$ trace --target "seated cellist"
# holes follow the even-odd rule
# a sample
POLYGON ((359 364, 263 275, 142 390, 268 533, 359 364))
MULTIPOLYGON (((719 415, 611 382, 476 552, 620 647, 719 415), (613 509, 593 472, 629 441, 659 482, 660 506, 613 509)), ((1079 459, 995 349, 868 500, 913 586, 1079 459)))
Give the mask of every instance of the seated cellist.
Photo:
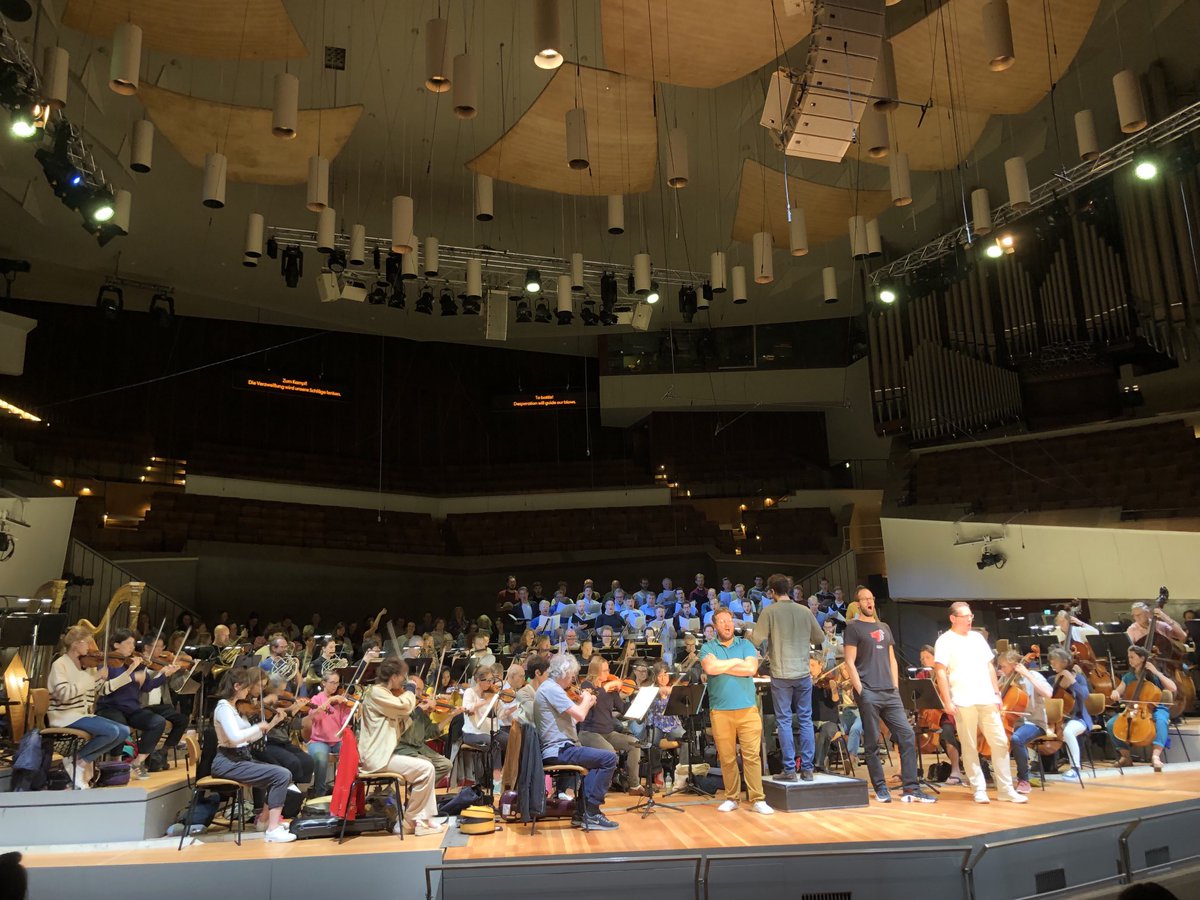
MULTIPOLYGON (((1135 644, 1128 648, 1128 659, 1130 667, 1112 693, 1110 698, 1115 702, 1119 702, 1133 689, 1144 667, 1146 682, 1160 689, 1175 692, 1178 688, 1174 681, 1160 672, 1149 659, 1149 653, 1143 646, 1135 644)), ((1164 765, 1162 754, 1167 739, 1169 719, 1169 707, 1160 703, 1154 707, 1152 714, 1155 728, 1153 740, 1152 763, 1155 771, 1161 771, 1164 765)), ((1107 729, 1120 753, 1117 765, 1121 767, 1132 765, 1129 744, 1117 738, 1114 730, 1122 715, 1109 717, 1107 729)))

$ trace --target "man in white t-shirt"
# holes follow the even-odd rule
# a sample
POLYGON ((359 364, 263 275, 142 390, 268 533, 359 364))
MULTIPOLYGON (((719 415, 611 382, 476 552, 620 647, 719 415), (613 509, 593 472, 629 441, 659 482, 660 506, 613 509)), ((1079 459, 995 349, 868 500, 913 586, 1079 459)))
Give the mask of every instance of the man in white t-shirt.
POLYGON ((999 798, 1016 803, 1028 803, 1028 798, 1015 790, 1010 769, 1009 747, 1000 716, 1000 697, 997 673, 992 663, 994 653, 983 636, 972 630, 973 614, 966 601, 955 601, 950 608, 951 629, 937 639, 934 655, 937 686, 946 712, 955 718, 965 772, 974 789, 976 803, 989 803, 985 780, 979 760, 978 733, 982 733, 991 747, 993 771, 999 798))

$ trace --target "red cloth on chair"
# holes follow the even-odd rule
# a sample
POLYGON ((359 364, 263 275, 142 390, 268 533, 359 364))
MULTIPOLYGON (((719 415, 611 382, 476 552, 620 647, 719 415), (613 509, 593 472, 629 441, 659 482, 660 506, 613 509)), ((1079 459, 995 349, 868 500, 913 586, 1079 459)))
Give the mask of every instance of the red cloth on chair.
POLYGON ((330 811, 332 815, 353 820, 365 810, 365 790, 362 784, 357 785, 353 805, 349 803, 351 786, 354 782, 357 775, 359 764, 359 754, 355 735, 352 729, 346 728, 342 735, 334 787, 331 797, 330 811))

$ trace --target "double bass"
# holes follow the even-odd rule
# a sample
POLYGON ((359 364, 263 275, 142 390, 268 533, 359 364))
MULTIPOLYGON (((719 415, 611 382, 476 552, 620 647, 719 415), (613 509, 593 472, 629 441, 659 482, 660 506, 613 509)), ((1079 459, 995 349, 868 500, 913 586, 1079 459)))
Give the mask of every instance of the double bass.
MULTIPOLYGON (((1176 683, 1177 693, 1170 708, 1170 717, 1175 718, 1193 710, 1196 700, 1196 687, 1184 665, 1187 649, 1180 641, 1158 632, 1153 614, 1149 623, 1146 647, 1150 654, 1150 658, 1163 674, 1176 683)), ((1163 585, 1160 589, 1155 605, 1155 609, 1162 610, 1169 599, 1169 589, 1163 585)))
POLYGON ((1076 634, 1073 629, 1076 623, 1072 621, 1078 614, 1074 608, 1063 610, 1067 618, 1064 643, 1072 655, 1072 661, 1085 675, 1091 692, 1107 695, 1114 689, 1115 683, 1107 662, 1099 660, 1090 644, 1085 640, 1075 640, 1076 634))
MULTIPOLYGON (((1142 663, 1138 676, 1131 689, 1124 692, 1121 698, 1124 708, 1114 723, 1113 734, 1119 740, 1130 746, 1146 746, 1153 741, 1156 731, 1154 711, 1162 696, 1161 689, 1146 680, 1148 659, 1142 663)), ((1140 646, 1149 654, 1156 643, 1156 636, 1160 637, 1152 617, 1147 634, 1140 646)), ((1159 593, 1158 608, 1165 604, 1167 591, 1164 586, 1159 593)))

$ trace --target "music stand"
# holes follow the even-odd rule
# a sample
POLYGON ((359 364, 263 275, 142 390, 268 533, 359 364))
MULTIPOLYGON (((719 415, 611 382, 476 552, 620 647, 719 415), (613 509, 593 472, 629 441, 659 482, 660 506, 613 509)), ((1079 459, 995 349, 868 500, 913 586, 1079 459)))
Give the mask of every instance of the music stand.
POLYGON ((1110 674, 1116 680, 1115 659, 1125 660, 1131 642, 1128 635, 1123 631, 1114 633, 1104 633, 1093 635, 1087 635, 1087 640, 1098 660, 1107 660, 1110 674))
POLYGON ((900 692, 903 705, 912 718, 915 746, 917 757, 917 786, 924 786, 939 794, 941 790, 925 778, 920 738, 917 734, 917 724, 920 712, 931 710, 944 711, 944 706, 936 690, 932 679, 921 679, 903 678, 900 692))
MULTIPOLYGON (((638 689, 628 709, 622 717, 630 721, 641 721, 650 737, 648 748, 648 767, 647 792, 645 797, 628 810, 632 812, 640 811, 643 819, 660 807, 674 811, 684 811, 679 807, 671 804, 658 802, 654 798, 654 775, 661 758, 661 751, 654 737, 654 729, 648 720, 660 689, 656 686, 646 686, 638 689)), ((683 686, 672 687, 672 695, 683 686)))
POLYGON ((415 675, 425 681, 425 674, 433 662, 433 657, 414 657, 406 661, 410 673, 415 675))
POLYGON ((692 793, 712 799, 716 795, 702 787, 695 781, 694 768, 698 760, 703 760, 703 753, 700 746, 699 733, 703 727, 700 719, 702 710, 707 694, 707 684, 702 682, 696 684, 678 685, 673 687, 663 714, 677 716, 683 721, 688 741, 689 753, 688 774, 683 787, 677 787, 665 796, 669 797, 678 793, 692 793))

